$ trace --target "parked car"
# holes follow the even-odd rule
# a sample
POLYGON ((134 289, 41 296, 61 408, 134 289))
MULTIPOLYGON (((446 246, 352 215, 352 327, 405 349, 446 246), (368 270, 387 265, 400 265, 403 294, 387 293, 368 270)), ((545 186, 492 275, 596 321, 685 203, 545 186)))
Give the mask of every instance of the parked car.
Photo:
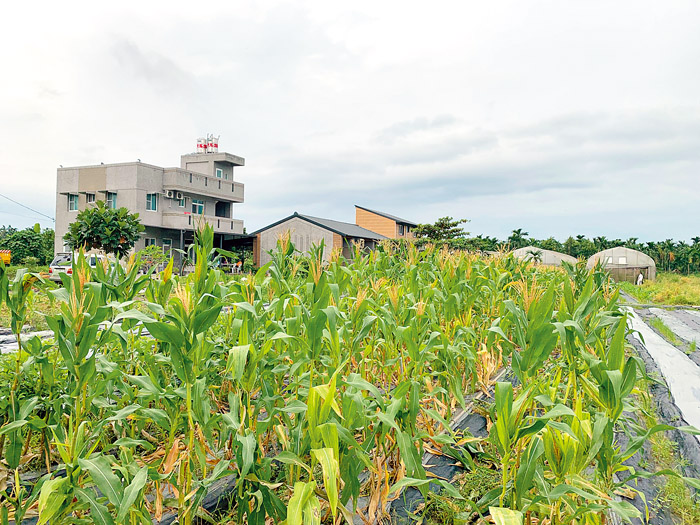
MULTIPOLYGON (((75 255, 71 253, 59 253, 58 252, 49 266, 49 279, 56 282, 61 282, 60 274, 65 273, 70 275, 72 272, 72 262, 75 255)), ((99 262, 101 265, 103 260, 108 258, 104 255, 100 254, 86 254, 85 257, 90 267, 94 269, 99 262)))

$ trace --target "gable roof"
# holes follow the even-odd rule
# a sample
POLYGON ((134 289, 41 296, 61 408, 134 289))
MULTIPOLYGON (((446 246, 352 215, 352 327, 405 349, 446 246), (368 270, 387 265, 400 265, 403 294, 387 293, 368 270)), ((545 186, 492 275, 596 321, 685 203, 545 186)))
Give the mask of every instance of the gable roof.
POLYGON ((398 217, 393 215, 378 211, 369 209, 355 204, 355 207, 374 214, 387 218, 396 222, 397 223, 406 225, 414 227, 419 225, 417 223, 404 219, 398 217))
POLYGON ((376 240, 383 240, 388 238, 386 237, 361 227, 354 224, 306 215, 295 213, 287 217, 253 232, 252 236, 260 233, 294 218, 299 218, 320 227, 345 237, 360 238, 376 240))

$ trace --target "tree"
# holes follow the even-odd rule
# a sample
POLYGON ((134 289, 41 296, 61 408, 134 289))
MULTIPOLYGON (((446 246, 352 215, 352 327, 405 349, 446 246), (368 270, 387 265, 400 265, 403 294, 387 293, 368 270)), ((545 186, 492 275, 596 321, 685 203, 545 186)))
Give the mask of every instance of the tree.
POLYGON ((549 237, 549 238, 542 241, 538 243, 538 246, 543 249, 555 251, 560 252, 564 249, 563 245, 553 237, 549 237))
POLYGON ((524 247, 528 244, 528 240, 525 238, 529 236, 529 233, 524 231, 520 228, 513 230, 511 236, 509 236, 508 241, 511 246, 511 248, 515 249, 519 248, 524 247))
POLYGON ((96 206, 81 211, 74 222, 70 224, 68 233, 63 237, 70 248, 74 250, 84 246, 90 249, 100 249, 107 253, 112 253, 121 258, 132 249, 140 234, 146 229, 140 222, 138 213, 131 214, 128 209, 124 208, 113 209, 106 206, 105 201, 97 201, 96 206))
POLYGON ((460 225, 468 222, 467 218, 455 220, 451 216, 447 216, 438 219, 434 224, 420 224, 414 229, 414 233, 417 238, 423 238, 435 241, 440 241, 463 238, 469 233, 464 231, 460 225))
POLYGON ((22 230, 18 230, 9 226, 0 228, 0 249, 9 250, 12 252, 12 264, 23 264, 29 257, 29 260, 35 259, 34 263, 45 265, 50 263, 53 257, 53 245, 54 231, 51 229, 46 229, 42 232, 39 223, 32 228, 27 228, 22 230))

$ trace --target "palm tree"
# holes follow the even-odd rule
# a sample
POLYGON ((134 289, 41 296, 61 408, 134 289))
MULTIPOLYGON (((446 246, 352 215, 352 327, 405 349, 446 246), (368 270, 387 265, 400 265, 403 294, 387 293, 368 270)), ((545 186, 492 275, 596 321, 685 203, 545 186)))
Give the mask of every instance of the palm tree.
POLYGON ((605 236, 600 236, 598 237, 594 237, 593 241, 595 246, 598 251, 600 251, 604 250, 608 248, 610 243, 609 242, 605 236))
POLYGON ((526 237, 528 237, 530 233, 523 231, 522 227, 517 229, 513 230, 511 235, 508 239, 509 244, 510 242, 511 247, 516 249, 527 245, 527 241, 526 237))

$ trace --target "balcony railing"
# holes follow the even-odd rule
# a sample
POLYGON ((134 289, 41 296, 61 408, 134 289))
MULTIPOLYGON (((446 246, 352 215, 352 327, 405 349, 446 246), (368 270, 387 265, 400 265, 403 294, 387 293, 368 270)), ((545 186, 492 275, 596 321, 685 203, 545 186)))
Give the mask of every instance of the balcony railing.
POLYGON ((228 234, 243 234, 243 221, 229 218, 206 215, 200 215, 183 212, 178 213, 170 212, 163 212, 163 227, 181 230, 192 230, 202 222, 209 223, 214 229, 215 233, 228 234))
POLYGON ((217 199, 235 202, 244 202, 244 184, 228 180, 222 179, 194 172, 191 172, 179 169, 169 169, 164 172, 163 179, 163 189, 183 192, 183 193, 206 196, 217 199))

